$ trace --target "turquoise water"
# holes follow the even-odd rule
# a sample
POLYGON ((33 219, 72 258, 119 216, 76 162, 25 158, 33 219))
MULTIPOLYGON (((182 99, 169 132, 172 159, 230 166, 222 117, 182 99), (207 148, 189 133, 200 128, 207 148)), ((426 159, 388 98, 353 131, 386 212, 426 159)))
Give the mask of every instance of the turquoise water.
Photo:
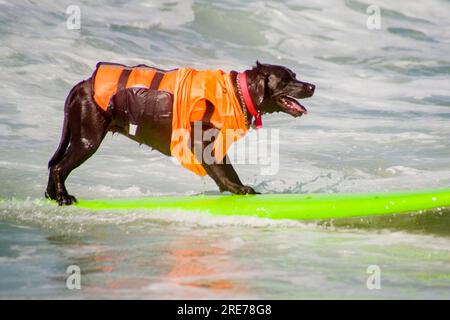
MULTIPOLYGON (((379 219, 357 219, 339 222, 305 223, 247 218, 218 218, 192 212, 156 212, 96 213, 78 209, 49 207, 36 200, 42 198, 47 178, 46 164, 59 142, 64 98, 74 84, 90 75, 97 61, 113 61, 128 64, 144 63, 165 68, 182 66, 244 70, 258 61, 287 65, 303 80, 317 84, 316 96, 303 102, 311 114, 298 120, 282 114, 264 118, 265 127, 280 129, 280 170, 275 176, 261 176, 259 165, 238 165, 237 169, 242 179, 261 192, 327 192, 390 191, 446 187, 450 186, 450 96, 448 90, 450 75, 450 29, 448 1, 434 0, 423 3, 376 1, 381 8, 381 30, 368 30, 366 24, 368 2, 358 1, 97 1, 93 3, 86 1, 0 1, 0 172, 0 227, 0 298, 9 298, 398 298, 450 298, 450 214, 449 210, 379 219), (81 268, 81 290, 67 290, 65 271, 70 264, 81 268), (81 30, 66 29, 66 7, 78 4, 81 10, 81 30), (366 285, 368 265, 377 265, 381 271, 381 290, 369 290, 366 285)), ((80 198, 130 197, 216 193, 216 185, 208 178, 199 178, 151 150, 119 136, 108 135, 98 153, 70 176, 67 184, 69 191, 80 198)))

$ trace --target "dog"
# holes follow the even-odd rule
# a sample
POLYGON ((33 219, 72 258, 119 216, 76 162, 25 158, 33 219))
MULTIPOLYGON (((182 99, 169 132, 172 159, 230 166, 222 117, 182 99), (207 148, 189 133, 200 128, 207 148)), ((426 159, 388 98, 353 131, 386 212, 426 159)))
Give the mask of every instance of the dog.
POLYGON ((256 194, 252 187, 244 185, 228 159, 226 152, 236 137, 227 142, 220 141, 217 136, 227 137, 225 130, 232 129, 238 133, 238 138, 244 135, 251 125, 258 127, 262 126, 261 115, 282 112, 297 118, 307 113, 307 109, 296 100, 311 97, 315 90, 315 85, 296 79, 296 74, 287 67, 269 64, 263 64, 257 61, 255 66, 243 72, 232 71, 228 73, 218 70, 197 70, 186 68, 165 70, 142 65, 131 67, 110 63, 99 63, 91 77, 79 83, 72 88, 65 101, 63 130, 59 146, 48 164, 49 176, 45 196, 61 205, 70 205, 77 202, 76 198, 68 193, 65 186, 65 181, 71 172, 94 154, 108 132, 119 133, 159 151, 168 156, 174 156, 188 169, 199 175, 208 175, 214 180, 221 192, 228 191, 234 194, 256 194), (212 161, 204 161, 198 154, 202 155, 208 143, 194 137, 192 127, 200 128, 202 134, 212 129, 216 130, 212 157, 212 161))

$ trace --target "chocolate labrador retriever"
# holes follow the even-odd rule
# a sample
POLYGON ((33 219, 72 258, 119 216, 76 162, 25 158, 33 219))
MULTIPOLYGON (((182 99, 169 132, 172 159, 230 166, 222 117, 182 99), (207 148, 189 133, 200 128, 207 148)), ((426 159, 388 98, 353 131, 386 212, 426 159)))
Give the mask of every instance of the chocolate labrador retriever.
MULTIPOLYGON (((79 166, 96 152, 107 132, 118 132, 140 143, 145 144, 169 156, 174 155, 180 159, 183 152, 178 155, 174 154, 174 129, 188 129, 189 137, 187 144, 191 152, 199 146, 202 152, 207 144, 203 141, 198 141, 189 130, 194 123, 200 121, 202 131, 213 129, 221 130, 227 127, 246 131, 253 121, 253 125, 257 127, 261 125, 261 114, 284 112, 297 118, 308 111, 296 99, 311 97, 315 89, 314 85, 296 79, 296 74, 284 66, 256 63, 255 67, 240 73, 233 71, 226 73, 220 70, 199 71, 191 69, 164 70, 142 65, 131 67, 109 63, 99 63, 93 75, 72 88, 65 102, 63 131, 59 146, 48 164, 49 176, 45 197, 56 200, 59 205, 69 205, 76 202, 76 198, 68 193, 64 182, 72 170, 79 166)), ((217 184, 221 192, 228 191, 237 194, 252 194, 256 193, 252 187, 243 185, 227 156, 225 146, 225 154, 212 161, 202 161, 195 152, 196 164, 182 164, 199 175, 209 175, 217 184)))

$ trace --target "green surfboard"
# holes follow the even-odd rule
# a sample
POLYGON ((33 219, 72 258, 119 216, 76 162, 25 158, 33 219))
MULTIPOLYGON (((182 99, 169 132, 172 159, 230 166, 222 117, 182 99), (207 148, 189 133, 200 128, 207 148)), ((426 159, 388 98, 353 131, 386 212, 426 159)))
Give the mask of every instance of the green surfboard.
POLYGON ((120 199, 105 199, 79 200, 77 207, 93 210, 154 210, 167 211, 182 210, 208 213, 212 215, 231 216, 248 216, 278 219, 310 220, 333 219, 413 212, 438 208, 450 207, 450 189, 439 189, 435 190, 426 190, 402 192, 330 194, 269 194, 240 196, 234 195, 163 196, 159 197, 120 199))

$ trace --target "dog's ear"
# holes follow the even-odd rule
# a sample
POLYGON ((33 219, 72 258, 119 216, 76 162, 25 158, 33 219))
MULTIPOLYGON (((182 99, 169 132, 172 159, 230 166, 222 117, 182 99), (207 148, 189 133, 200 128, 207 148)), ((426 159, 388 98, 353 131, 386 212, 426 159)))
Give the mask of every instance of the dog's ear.
POLYGON ((255 92, 257 97, 257 102, 256 100, 257 105, 260 105, 262 102, 264 98, 265 92, 265 85, 266 81, 265 77, 258 77, 258 82, 257 80, 256 88, 255 92))
POLYGON ((256 69, 258 72, 260 74, 264 76, 268 76, 268 71, 265 65, 261 63, 257 60, 256 63, 256 69))
POLYGON ((264 65, 262 64, 258 61, 256 61, 256 75, 254 83, 253 82, 254 86, 253 92, 255 92, 256 97, 256 104, 259 105, 261 104, 264 98, 265 92, 265 87, 267 75, 267 71, 264 65))

